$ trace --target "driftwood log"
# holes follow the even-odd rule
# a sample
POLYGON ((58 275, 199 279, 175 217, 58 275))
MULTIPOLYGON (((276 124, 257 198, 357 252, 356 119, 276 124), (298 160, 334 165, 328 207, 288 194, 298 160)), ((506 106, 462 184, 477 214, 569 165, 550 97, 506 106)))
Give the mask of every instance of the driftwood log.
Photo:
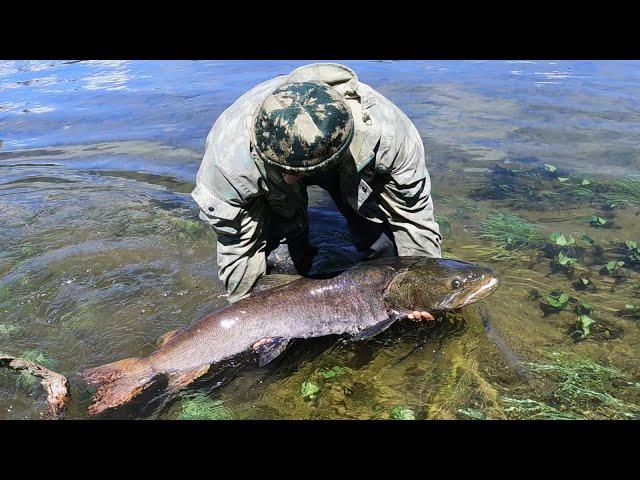
POLYGON ((69 384, 66 377, 25 359, 14 357, 0 352, 0 367, 3 367, 18 371, 24 370, 33 375, 40 378, 40 382, 47 394, 48 409, 45 413, 45 419, 62 419, 68 403, 68 398, 69 384))

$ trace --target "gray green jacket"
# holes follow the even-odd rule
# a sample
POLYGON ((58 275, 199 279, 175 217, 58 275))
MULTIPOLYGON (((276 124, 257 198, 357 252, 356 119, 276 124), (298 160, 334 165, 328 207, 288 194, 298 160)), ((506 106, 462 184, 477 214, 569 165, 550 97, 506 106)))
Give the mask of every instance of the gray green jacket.
POLYGON ((295 69, 291 74, 277 77, 258 85, 246 93, 220 115, 207 137, 205 151, 192 196, 201 209, 200 217, 213 227, 217 235, 217 253, 218 273, 229 295, 229 301, 235 301, 247 295, 258 279, 266 273, 266 230, 271 210, 292 221, 283 235, 294 235, 304 229, 307 223, 307 191, 300 182, 290 185, 285 183, 280 172, 265 164, 252 149, 250 141, 252 118, 262 100, 279 85, 288 81, 323 81, 336 89, 352 109, 355 125, 354 137, 349 148, 354 162, 340 172, 341 191, 352 208, 364 217, 374 222, 389 222, 400 255, 441 256, 439 228, 434 218, 430 179, 426 166, 423 143, 414 125, 398 107, 366 84, 359 82, 355 73, 347 67, 336 64, 312 64, 295 69))

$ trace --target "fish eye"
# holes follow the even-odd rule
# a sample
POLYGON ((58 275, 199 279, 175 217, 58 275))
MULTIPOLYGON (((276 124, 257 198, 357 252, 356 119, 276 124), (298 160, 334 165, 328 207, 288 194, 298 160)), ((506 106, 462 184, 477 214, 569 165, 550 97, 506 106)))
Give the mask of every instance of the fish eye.
POLYGON ((462 286, 462 282, 460 279, 456 278, 452 280, 451 285, 452 288, 457 289, 461 287, 462 286))

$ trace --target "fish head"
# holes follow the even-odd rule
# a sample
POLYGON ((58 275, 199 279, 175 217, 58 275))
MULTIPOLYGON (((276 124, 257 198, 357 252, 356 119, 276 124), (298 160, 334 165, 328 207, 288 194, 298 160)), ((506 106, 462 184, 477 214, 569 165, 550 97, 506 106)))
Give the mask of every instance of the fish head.
POLYGON ((389 284, 384 297, 386 302, 394 307, 406 310, 431 311, 438 311, 456 309, 485 298, 494 292, 500 286, 500 281, 493 270, 477 265, 456 260, 424 257, 413 260, 406 266, 400 268, 389 284))

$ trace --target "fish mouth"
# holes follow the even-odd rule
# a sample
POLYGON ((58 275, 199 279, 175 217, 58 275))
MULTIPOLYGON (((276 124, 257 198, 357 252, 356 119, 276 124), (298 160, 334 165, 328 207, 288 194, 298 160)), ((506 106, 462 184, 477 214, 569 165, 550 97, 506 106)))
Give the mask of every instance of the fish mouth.
POLYGON ((489 281, 485 283, 479 288, 470 294, 465 300, 461 306, 469 304, 487 297, 492 293, 498 288, 500 284, 500 280, 496 277, 492 277, 489 281))
POLYGON ((450 295, 437 305, 436 310, 447 310, 458 309, 487 297, 499 287, 501 281, 496 277, 491 277, 475 290, 465 296, 465 291, 461 290, 457 291, 450 295))

